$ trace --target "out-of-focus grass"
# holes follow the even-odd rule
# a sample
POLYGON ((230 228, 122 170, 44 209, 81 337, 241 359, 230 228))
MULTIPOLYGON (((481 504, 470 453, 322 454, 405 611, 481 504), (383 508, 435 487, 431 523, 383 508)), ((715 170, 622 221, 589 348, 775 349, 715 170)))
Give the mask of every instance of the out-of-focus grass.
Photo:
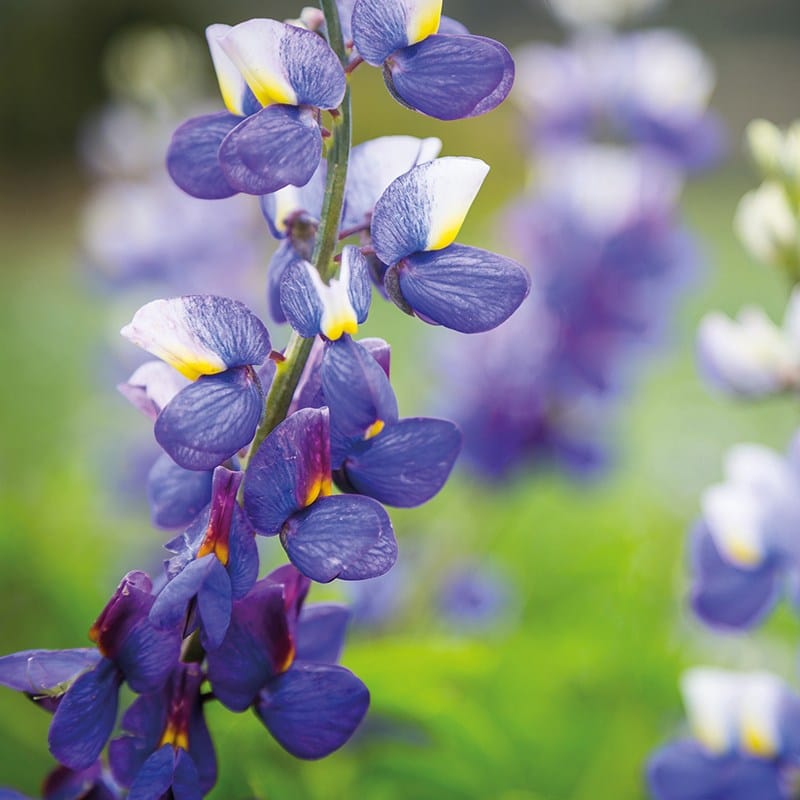
MULTIPOLYGON (((449 632, 423 613, 379 637, 352 636, 344 660, 372 689, 372 709, 362 734, 343 751, 320 763, 302 764, 281 752, 253 716, 209 709, 221 767, 217 798, 491 798, 507 800, 633 800, 642 796, 641 767, 648 750, 673 733, 681 718, 675 681, 681 667, 701 658, 748 665, 761 658, 743 639, 709 638, 684 612, 683 538, 703 486, 719 476, 723 448, 745 438, 783 447, 797 418, 788 401, 744 407, 709 397, 695 376, 691 355, 693 332, 700 313, 714 305, 732 312, 745 302, 762 302, 775 314, 781 313, 785 291, 778 277, 749 262, 729 232, 735 201, 751 179, 728 172, 689 188, 686 206, 690 222, 705 239, 711 267, 688 294, 672 341, 646 365, 635 396, 619 416, 619 471, 595 487, 570 487, 554 476, 522 476, 505 487, 484 487, 460 476, 425 508, 393 514, 403 549, 433 547, 443 561, 469 551, 502 566, 516 592, 519 612, 512 626, 472 637, 449 632)), ((145 518, 116 507, 102 474, 115 474, 128 459, 123 447, 97 446, 104 436, 115 437, 119 417, 143 425, 112 393, 98 393, 120 376, 107 369, 104 340, 112 336, 99 297, 87 295, 72 255, 71 210, 64 208, 51 225, 16 212, 1 228, 7 249, 0 309, 3 384, 0 393, 0 570, 4 607, 0 625, 0 651, 86 645, 85 631, 125 570, 156 564, 161 535, 150 530, 145 518)), ((497 118, 434 128, 446 137, 445 154, 477 154, 494 165, 465 237, 473 242, 485 238, 493 214, 521 182, 507 127, 497 118)), ((0 782, 34 793, 50 762, 46 749, 47 715, 5 690, 0 693, 0 782)), ((403 413, 424 413, 429 389, 423 355, 434 332, 387 306, 377 306, 364 334, 383 335, 394 344, 393 368, 403 413)), ((429 136, 431 123, 381 103, 379 121, 361 108, 357 140, 394 129, 429 136)), ((778 669, 786 669, 790 622, 785 614, 761 638, 778 669)), ((436 581, 430 571, 411 580, 436 581)))

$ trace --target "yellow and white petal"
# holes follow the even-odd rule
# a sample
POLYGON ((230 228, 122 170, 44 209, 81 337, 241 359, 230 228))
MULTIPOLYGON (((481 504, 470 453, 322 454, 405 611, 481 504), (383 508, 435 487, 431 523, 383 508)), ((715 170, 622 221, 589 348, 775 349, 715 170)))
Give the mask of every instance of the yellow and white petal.
POLYGON ((713 668, 699 667, 688 670, 682 675, 680 684, 683 700, 690 726, 694 735, 703 746, 713 753, 720 754, 727 752, 736 744, 738 729, 738 696, 741 685, 741 677, 737 673, 713 668))
POLYGON ((187 311, 187 305, 179 298, 154 300, 138 310, 129 324, 122 328, 120 332, 125 338, 169 364, 190 380, 196 380, 200 375, 215 374, 228 368, 221 357, 199 339, 187 311))
POLYGON ((460 230, 467 213, 489 170, 488 164, 478 159, 463 157, 446 157, 420 164, 391 183, 376 203, 371 226, 371 234, 378 258, 390 266, 413 253, 443 249, 453 243, 460 230))
POLYGON ((238 69, 262 106, 274 104, 297 105, 297 95, 289 80, 282 57, 281 44, 288 26, 275 20, 265 19, 252 19, 233 27, 222 37, 218 39, 220 45, 230 60, 238 69))
POLYGON ((708 488, 704 493, 702 499, 702 508, 703 516, 713 540, 722 557, 735 566, 741 569, 754 569, 762 564, 766 555, 767 544, 764 538, 763 523, 763 506, 756 494, 744 487, 731 484, 718 484, 708 488))
POLYGON ((246 83, 241 72, 225 52, 220 41, 231 29, 231 25, 219 24, 212 24, 206 28, 206 36, 223 101, 230 112, 239 116, 244 116, 243 101, 246 90, 246 83))
POLYGON ((739 746, 742 751, 759 758, 772 759, 781 751, 780 718, 782 703, 786 690, 784 682, 776 676, 768 672, 760 671, 742 675, 742 685, 739 697, 739 746))
POLYGON ((438 32, 441 19, 443 0, 404 0, 407 12, 406 32, 409 46, 418 42, 438 32))

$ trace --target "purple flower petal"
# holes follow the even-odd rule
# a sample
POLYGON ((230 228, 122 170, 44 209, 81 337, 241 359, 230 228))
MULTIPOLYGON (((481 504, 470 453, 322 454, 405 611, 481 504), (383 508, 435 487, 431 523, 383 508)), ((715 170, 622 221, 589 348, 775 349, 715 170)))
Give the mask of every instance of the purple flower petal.
POLYGON ((122 677, 112 661, 103 659, 96 668, 81 675, 63 697, 53 717, 48 738, 50 751, 59 762, 75 770, 87 769, 97 760, 111 733, 116 719, 119 689, 122 682, 122 677))
POLYGON ((696 614, 707 624, 721 628, 748 629, 760 622, 773 608, 779 593, 779 578, 774 562, 770 560, 755 569, 739 569, 721 557, 706 524, 702 522, 697 524, 691 534, 691 550, 694 575, 691 596, 691 605, 696 614))
POLYGON ((168 364, 161 361, 148 361, 137 368, 127 381, 117 386, 118 391, 135 407, 154 421, 161 411, 169 402, 187 383, 187 379, 178 373, 168 364))
POLYGON ((299 661, 330 664, 338 662, 343 648, 346 629, 351 616, 350 610, 345 606, 334 604, 318 604, 304 607, 298 622, 297 631, 296 657, 299 661))
POLYGON ((184 750, 178 749, 175 753, 175 767, 172 788, 172 793, 175 800, 201 800, 205 794, 211 787, 204 788, 198 768, 192 756, 184 750))
POLYGON ((358 326, 366 320, 371 300, 371 285, 366 259, 355 246, 346 246, 343 250, 339 275, 325 284, 313 264, 301 259, 289 265, 281 281, 280 292, 281 307, 284 315, 295 331, 308 338, 321 334, 330 340, 337 340, 345 333, 353 335, 357 332, 358 326))
POLYGON ((505 47, 494 40, 476 36, 434 35, 417 44, 394 53, 388 61, 384 73, 387 88, 398 101, 412 109, 441 120, 453 120, 476 116, 492 110, 506 98, 513 84, 514 74, 513 60, 505 47))
POLYGON ((179 466, 166 454, 162 454, 150 470, 147 480, 147 497, 153 524, 158 527, 167 528, 177 528, 187 526, 211 500, 212 471, 203 471, 187 470, 179 466))
POLYGON ((164 745, 148 757, 135 779, 128 795, 128 800, 160 800, 171 789, 176 800, 203 800, 196 768, 187 753, 181 749, 175 750, 169 745, 164 745))
POLYGON ((454 244, 442 250, 413 254, 388 271, 386 282, 395 281, 403 298, 419 317, 426 321, 466 333, 477 333, 495 328, 511 316, 529 293, 531 284, 529 273, 513 260, 480 249, 454 244))
POLYGON ((450 473, 461 448, 461 434, 457 426, 450 421, 425 418, 407 418, 388 426, 364 446, 351 451, 342 466, 349 490, 372 497, 382 503, 399 507, 414 507, 427 501, 441 489, 450 473))
POLYGON ((109 761, 114 779, 122 786, 130 787, 146 760, 157 748, 166 726, 170 697, 170 691, 163 691, 139 696, 129 707, 123 716, 122 723, 123 735, 111 741, 109 748, 109 761))
POLYGON ((289 516, 311 504, 321 494, 330 494, 330 469, 328 440, 329 420, 327 409, 303 409, 291 415, 271 432, 249 464, 244 483, 244 508, 257 532, 267 536, 277 534, 289 516))
POLYGON ((149 617, 153 625, 160 629, 166 629, 178 627, 184 618, 189 601, 194 597, 198 597, 198 608, 205 640, 211 648, 218 646, 227 628, 231 611, 231 585, 227 573, 215 555, 209 554, 192 562, 176 576, 165 585, 153 604, 149 617))
POLYGON ((279 743, 294 756, 305 759, 318 759, 330 754, 348 741, 366 713, 369 703, 369 693, 365 685, 354 675, 342 667, 330 665, 299 664, 270 683, 269 688, 260 694, 255 709, 257 715, 279 743))
POLYGON ((398 420, 397 401, 385 372, 367 349, 349 337, 344 337, 329 345, 324 353, 321 371, 323 393, 330 412, 331 465, 337 470, 355 442, 365 441, 385 426, 398 420))
POLYGON ((227 569, 230 579, 232 596, 234 600, 239 599, 248 593, 254 584, 258 576, 259 564, 259 556, 253 528, 243 509, 237 505, 234 510, 234 514, 229 539, 229 558, 227 569))
POLYGON ((218 155, 221 144, 227 135, 241 122, 241 118, 226 112, 220 112, 191 119, 184 123, 175 131, 167 153, 167 169, 172 179, 182 190, 195 197, 203 199, 219 199, 229 197, 236 194, 237 190, 231 186, 221 168, 218 155))
POLYGON ((377 67, 394 51, 424 39, 437 31, 440 23, 442 0, 356 0, 353 8, 352 21, 352 32, 355 45, 364 60, 377 67))
POLYGON ((250 194, 261 195, 276 191, 288 185, 302 186, 310 180, 318 166, 322 151, 322 137, 314 114, 308 109, 282 105, 274 105, 263 109, 243 121, 226 136, 219 150, 220 164, 227 180, 236 190, 250 194))
POLYGON ((45 695, 62 694, 73 680, 83 672, 95 667, 102 656, 95 648, 80 648, 64 650, 31 650, 18 652, 0 658, 0 684, 35 697, 45 695))
POLYGON ((441 35, 469 35, 469 31, 466 26, 457 20, 443 15, 441 18, 439 28, 437 33, 441 35))
MULTIPOLYGON (((52 771, 47 777, 42 787, 42 794, 43 800, 107 800, 115 800, 119 795, 110 791, 103 781, 101 763, 98 761, 86 769, 77 771, 61 766, 52 771)), ((0 788, 0 800, 13 800, 13 796, 9 798, 0 788)))
POLYGON ((289 518, 281 532, 281 540, 291 561, 303 575, 323 584, 338 578, 345 580, 360 580, 381 575, 390 569, 397 557, 397 547, 391 522, 380 504, 369 498, 356 495, 339 495, 321 498, 307 509, 289 518))
POLYGON ((234 711, 244 711, 254 700, 267 681, 286 668, 295 655, 287 619, 282 585, 264 580, 259 582, 243 600, 234 603, 229 628, 220 646, 208 653, 208 677, 217 698, 228 708, 234 711))
POLYGON ((215 375, 203 376, 180 392, 157 419, 154 430, 158 442, 175 462, 186 469, 207 470, 215 468, 234 455, 252 440, 263 412, 263 394, 255 372, 249 367, 240 367, 215 375))
POLYGON ((301 258, 290 239, 284 239, 273 254, 267 266, 267 302, 271 319, 277 323, 282 324, 287 322, 280 300, 280 288, 283 277, 291 264, 301 258))

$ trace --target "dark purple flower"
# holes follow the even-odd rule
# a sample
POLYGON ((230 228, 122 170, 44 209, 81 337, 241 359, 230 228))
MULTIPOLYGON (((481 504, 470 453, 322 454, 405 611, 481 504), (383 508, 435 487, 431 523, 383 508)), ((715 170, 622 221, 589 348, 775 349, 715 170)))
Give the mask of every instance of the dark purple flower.
POLYGON ((167 681, 178 659, 182 633, 178 628, 158 630, 149 621, 148 616, 154 600, 150 578, 143 572, 131 572, 124 577, 112 598, 90 630, 90 638, 95 642, 102 657, 96 667, 80 675, 61 698, 49 731, 50 750, 61 763, 77 771, 89 768, 97 759, 110 735, 116 720, 119 689, 124 680, 136 693, 150 693, 159 690, 167 681))
POLYGON ((298 410, 274 429, 251 460, 244 481, 244 509, 257 532, 267 536, 279 534, 290 560, 301 572, 314 580, 325 582, 335 579, 358 580, 381 574, 389 569, 396 559, 397 548, 391 523, 384 509, 371 498, 359 496, 331 496, 329 417, 327 408, 298 410))
POLYGON ((128 799, 147 800, 164 797, 170 790, 176 798, 201 798, 215 785, 217 774, 216 759, 212 741, 204 717, 200 687, 205 677, 197 664, 177 666, 169 681, 161 691, 144 695, 136 699, 123 716, 121 737, 113 739, 109 747, 109 759, 114 777, 121 785, 130 788, 128 799))
POLYGON ((279 743, 293 755, 307 759, 322 758, 342 746, 350 737, 366 713, 370 696, 363 683, 350 672, 334 663, 341 649, 347 617, 346 610, 332 605, 302 608, 309 582, 290 567, 284 567, 257 583, 247 597, 235 603, 230 628, 221 646, 208 655, 208 676, 215 694, 222 703, 236 712, 251 707, 279 743))
POLYGON ((236 497, 244 475, 219 466, 214 472, 211 502, 184 534, 169 544, 167 548, 178 554, 167 562, 168 582, 159 593, 150 612, 150 621, 159 628, 172 628, 184 621, 190 601, 195 601, 204 647, 211 650, 218 645, 228 627, 232 600, 245 596, 257 578, 259 559, 252 528, 236 497))

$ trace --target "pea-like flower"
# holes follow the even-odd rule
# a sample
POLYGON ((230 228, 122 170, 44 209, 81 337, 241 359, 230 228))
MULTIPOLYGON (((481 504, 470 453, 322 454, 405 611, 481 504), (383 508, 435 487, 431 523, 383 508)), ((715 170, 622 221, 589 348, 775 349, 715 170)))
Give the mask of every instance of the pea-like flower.
POLYGON ((129 340, 171 365, 192 382, 179 391, 161 410, 156 419, 154 429, 156 440, 179 466, 192 470, 210 470, 223 463, 251 441, 262 414, 264 399, 261 384, 255 369, 265 361, 271 351, 269 334, 260 320, 241 303, 222 297, 198 295, 150 302, 138 310, 131 322, 120 331, 129 340))
POLYGON ((383 67, 384 80, 391 94, 403 105, 437 119, 452 120, 476 116, 492 110, 506 98, 514 81, 514 63, 507 49, 500 43, 488 38, 461 33, 449 34, 445 30, 459 30, 461 26, 441 26, 442 0, 356 0, 351 19, 353 40, 359 55, 370 65, 383 67))
POLYGON ((228 111, 190 119, 176 131, 167 154, 167 169, 177 185, 193 196, 208 199, 227 197, 239 192, 262 196, 288 185, 301 186, 307 183, 319 165, 322 149, 322 134, 319 123, 319 109, 336 109, 342 101, 346 86, 345 74, 337 57, 322 37, 311 31, 269 19, 252 19, 235 26, 211 25, 206 32, 223 99, 228 111))
POLYGON ((720 312, 709 312, 701 321, 697 338, 697 352, 700 371, 712 386, 719 391, 736 396, 755 398, 790 390, 800 389, 800 290, 794 290, 786 310, 781 329, 759 307, 748 307, 741 310, 735 320, 720 312))
POLYGON ((87 769, 97 760, 111 733, 116 721, 119 689, 125 681, 134 692, 146 694, 160 690, 165 684, 178 660, 182 631, 177 627, 158 631, 150 622, 148 616, 154 600, 151 579, 143 572, 130 572, 125 576, 111 599, 90 630, 90 638, 95 642, 102 657, 94 668, 81 674, 62 697, 56 710, 49 731, 50 750, 59 762, 75 770, 87 769))
POLYGON ((468 333, 485 331, 497 326, 513 313, 530 291, 530 277, 525 269, 512 260, 484 250, 454 243, 471 204, 490 168, 482 160, 463 157, 447 157, 421 164, 393 181, 377 202, 372 219, 371 234, 376 256, 389 267, 384 278, 384 284, 390 298, 402 309, 428 322, 468 333))
POLYGON ((120 785, 130 789, 129 798, 159 798, 165 796, 201 798, 215 785, 217 773, 216 760, 213 744, 204 718, 200 688, 205 677, 197 664, 182 664, 176 667, 169 680, 161 691, 140 696, 128 708, 122 719, 122 735, 109 744, 109 759, 113 776, 120 785))
POLYGON ((786 458, 761 445, 739 445, 731 450, 726 459, 726 481, 706 489, 702 501, 702 517, 691 532, 693 578, 691 599, 694 610, 705 622, 715 626, 738 629, 751 627, 762 619, 771 609, 788 579, 796 582, 800 571, 800 553, 796 534, 800 521, 800 440, 796 435, 786 458))
POLYGON ((321 366, 322 395, 330 410, 331 460, 337 485, 344 491, 361 493, 393 507, 415 507, 427 501, 441 489, 450 473, 461 448, 461 435, 457 425, 447 420, 428 418, 399 418, 397 401, 385 371, 369 351, 347 336, 327 346, 321 366))
POLYGON ((647 782, 655 800, 789 800, 790 777, 797 775, 797 761, 800 743, 800 698, 776 676, 765 672, 737 673, 711 668, 696 668, 685 672, 682 681, 682 691, 693 736, 664 746, 651 756, 647 768, 647 782))
POLYGON ((217 699, 233 711, 243 711, 250 706, 279 743, 297 758, 318 759, 341 747, 351 736, 367 711, 370 697, 367 688, 355 675, 337 664, 349 614, 343 607, 334 605, 303 606, 310 582, 290 566, 285 566, 259 581, 245 598, 235 603, 230 628, 221 646, 208 655, 208 677, 217 699))
POLYGON ((166 546, 177 554, 167 562, 168 582, 160 592, 150 612, 150 621, 159 628, 171 628, 181 624, 190 601, 195 598, 203 645, 207 650, 218 646, 228 627, 232 601, 245 596, 257 578, 259 559, 252 528, 236 497, 244 475, 219 466, 214 472, 211 501, 185 533, 166 546))
POLYGON ((331 495, 330 426, 328 408, 306 408, 295 412, 271 432, 250 462, 244 481, 244 508, 257 533, 269 536, 278 534, 290 560, 301 573, 316 581, 328 582, 334 579, 361 580, 382 574, 392 567, 397 557, 397 546, 389 517, 379 503, 370 498, 357 495, 331 495))
POLYGON ((360 324, 366 321, 371 299, 371 286, 366 259, 355 246, 347 246, 343 249, 339 274, 326 284, 312 264, 304 260, 295 261, 287 269, 280 286, 280 297, 283 314, 294 330, 304 337, 312 337, 320 334, 329 340, 336 340, 345 334, 355 335, 360 324))

